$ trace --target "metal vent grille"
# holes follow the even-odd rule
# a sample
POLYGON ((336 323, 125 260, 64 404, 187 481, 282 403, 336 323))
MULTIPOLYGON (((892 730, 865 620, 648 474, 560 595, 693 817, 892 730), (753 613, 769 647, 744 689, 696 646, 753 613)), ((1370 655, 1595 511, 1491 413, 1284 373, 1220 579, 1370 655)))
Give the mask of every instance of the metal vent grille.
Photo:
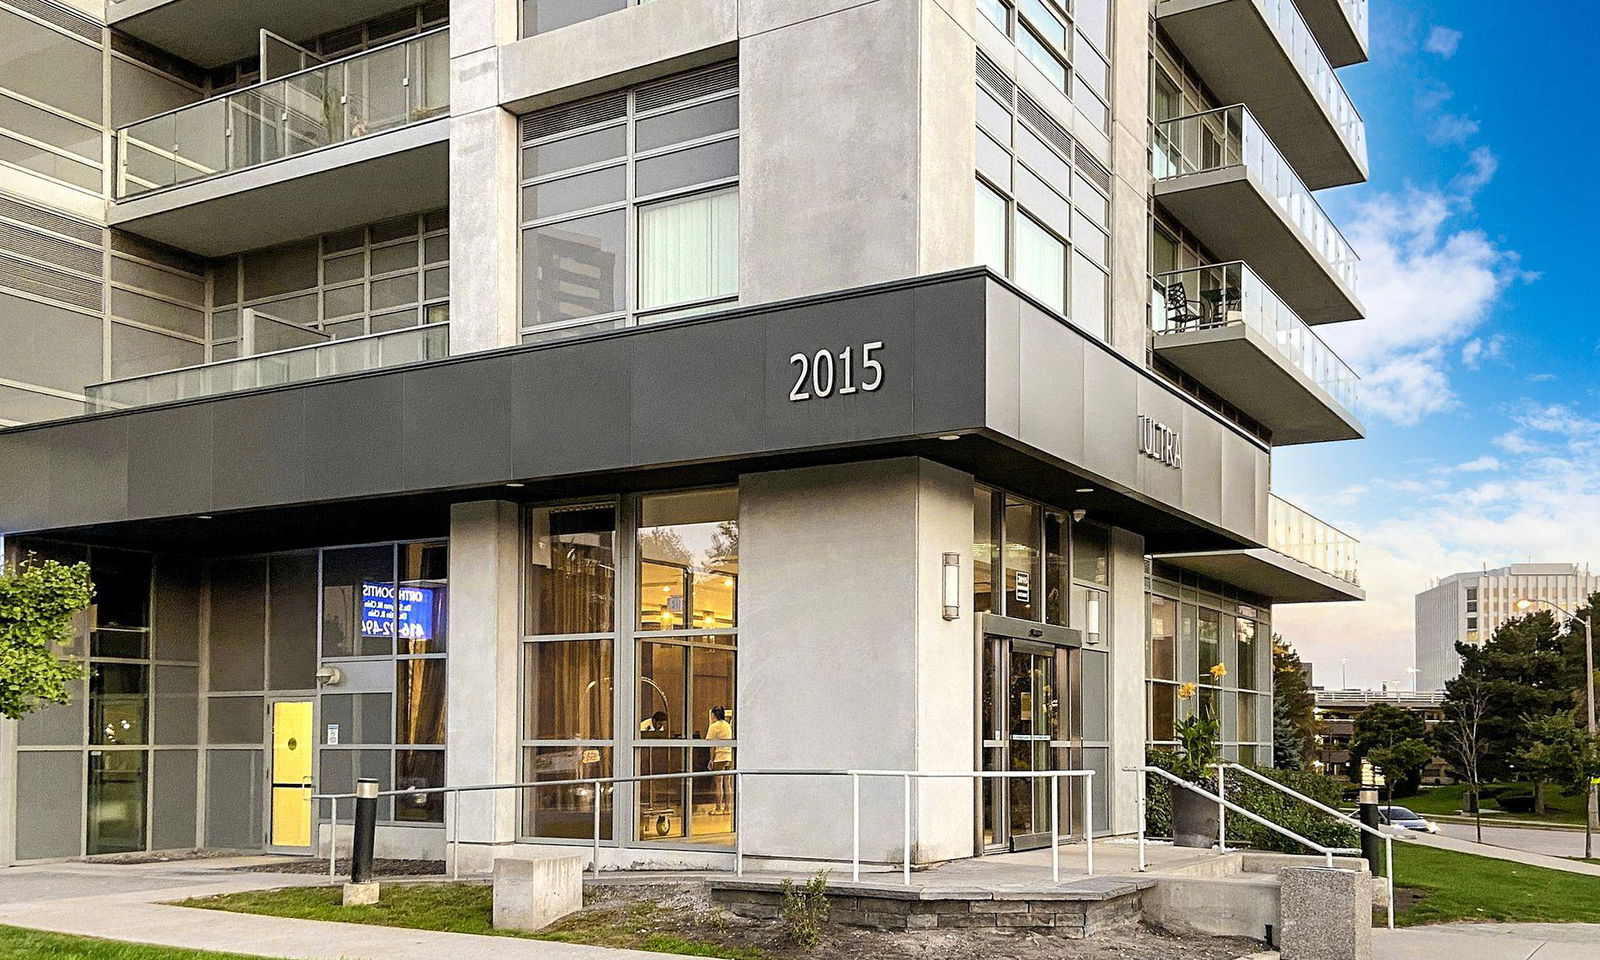
POLYGON ((0 286, 89 310, 98 311, 102 309, 102 283, 36 264, 0 250, 0 286))
POLYGON ((13 252, 53 266, 57 266, 99 277, 102 273, 102 259, 99 251, 23 226, 0 220, 0 250, 13 252))
POLYGON ((627 93, 617 93, 574 104, 548 109, 525 117, 522 122, 522 139, 525 143, 609 121, 621 119, 627 115, 627 93))
POLYGON ((982 53, 978 52, 976 59, 976 75, 987 87, 1001 98, 1003 102, 1009 104, 1013 102, 1014 85, 994 63, 982 53))
POLYGON ((1019 91, 1017 95, 1017 106, 1018 114, 1029 122, 1038 134, 1051 143, 1066 156, 1072 156, 1075 144, 1070 134, 1044 111, 1038 104, 1025 94, 1019 91))
POLYGON ((1111 189, 1111 173, 1103 166, 1086 150, 1079 145, 1075 158, 1076 165, 1080 172, 1089 180, 1108 193, 1111 189))
POLYGON ((101 241, 101 227, 65 216, 27 204, 0 194, 0 216, 57 233, 90 244, 98 245, 101 241))
POLYGON ((83 15, 41 0, 4 0, 8 5, 98 44, 101 38, 101 25, 83 15))
POLYGON ((119 230, 113 229, 110 233, 110 247, 113 251, 130 255, 150 262, 159 264, 197 276, 204 277, 206 271, 203 264, 187 254, 119 230))
POLYGON ((737 89, 739 80, 738 63, 732 62, 705 70, 676 77, 639 89, 636 96, 638 110, 649 110, 713 94, 737 89))

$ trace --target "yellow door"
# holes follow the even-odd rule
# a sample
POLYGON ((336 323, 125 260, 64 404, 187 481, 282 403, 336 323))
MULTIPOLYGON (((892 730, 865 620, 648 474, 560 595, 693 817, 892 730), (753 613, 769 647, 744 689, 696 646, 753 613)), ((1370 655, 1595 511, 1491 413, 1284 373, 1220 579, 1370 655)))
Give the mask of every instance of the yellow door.
POLYGON ((311 798, 313 791, 313 703, 309 701, 277 701, 272 704, 271 720, 273 735, 271 807, 271 846, 309 848, 311 844, 311 798))

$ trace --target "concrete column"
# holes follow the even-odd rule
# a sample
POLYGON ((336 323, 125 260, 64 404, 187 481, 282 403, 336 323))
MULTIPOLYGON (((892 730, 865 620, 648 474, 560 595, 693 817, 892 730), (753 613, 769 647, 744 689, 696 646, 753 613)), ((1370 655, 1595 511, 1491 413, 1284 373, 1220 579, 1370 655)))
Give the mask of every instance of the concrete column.
POLYGON ((1111 201, 1112 231, 1111 323, 1110 342, 1115 349, 1142 366, 1145 358, 1147 331, 1150 178, 1147 158, 1150 36, 1153 2, 1120 0, 1112 5, 1112 182, 1111 201))
MULTIPOLYGON (((459 786, 515 782, 517 774, 520 534, 519 506, 498 500, 456 504, 451 510, 448 701, 447 706, 447 784, 459 786)), ((456 825, 462 869, 485 869, 516 837, 517 799, 513 790, 462 795, 456 825)))
MULTIPOLYGON (((963 597, 970 596, 972 478, 924 459, 902 459, 758 474, 741 477, 740 677, 738 710, 739 766, 744 769, 817 769, 970 770, 974 754, 974 639, 969 602, 956 621, 943 620, 939 589, 943 552, 962 556, 963 597)), ((742 816, 746 852, 755 856, 849 859, 851 852, 851 787, 847 779, 747 779, 742 816)), ((973 791, 969 780, 913 783, 913 857, 920 862, 970 856, 974 850, 973 791)), ((862 859, 898 863, 903 851, 903 783, 875 778, 862 783, 862 859)))
POLYGON ((516 40, 519 4, 514 0, 451 0, 451 60, 450 219, 452 268, 450 350, 455 355, 516 344, 519 330, 520 266, 518 251, 518 203, 519 157, 517 117, 500 107, 499 45, 516 40))
POLYGON ((0 867, 8 866, 15 862, 17 758, 17 721, 0 720, 0 867))
POLYGON ((1113 529, 1111 541, 1111 628, 1109 684, 1111 752, 1110 827, 1113 833, 1129 833, 1137 831, 1138 776, 1122 769, 1145 761, 1147 695, 1145 687, 1147 618, 1145 592, 1144 538, 1123 529, 1113 529))

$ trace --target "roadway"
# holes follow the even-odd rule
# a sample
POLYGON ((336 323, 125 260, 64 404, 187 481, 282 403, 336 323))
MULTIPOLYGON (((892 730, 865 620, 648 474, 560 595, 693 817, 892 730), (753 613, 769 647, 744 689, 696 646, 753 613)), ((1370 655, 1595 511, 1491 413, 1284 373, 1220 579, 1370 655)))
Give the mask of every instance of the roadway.
MULTIPOLYGON (((1557 857, 1582 857, 1584 852, 1584 835, 1581 829, 1550 829, 1502 826, 1485 824, 1483 828, 1483 843, 1557 857)), ((1475 841, 1477 836, 1475 826, 1470 823, 1442 823, 1438 824, 1441 835, 1456 839, 1475 841)), ((1596 847, 1600 850, 1600 836, 1596 836, 1596 847)))

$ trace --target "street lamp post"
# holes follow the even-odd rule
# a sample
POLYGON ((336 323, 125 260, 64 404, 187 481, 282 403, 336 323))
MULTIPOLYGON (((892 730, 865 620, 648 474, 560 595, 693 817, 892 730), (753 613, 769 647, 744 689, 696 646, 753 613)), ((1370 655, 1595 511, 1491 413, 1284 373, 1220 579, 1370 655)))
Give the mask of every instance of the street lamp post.
MULTIPOLYGON (((1594 646, 1592 626, 1592 612, 1588 618, 1580 618, 1550 600, 1524 598, 1515 602, 1517 610, 1525 612, 1536 603, 1543 603, 1562 615, 1571 623, 1582 623, 1585 631, 1586 696, 1587 708, 1587 731, 1592 739, 1597 734, 1597 721, 1595 687, 1594 646)), ((1590 771, 1585 837, 1585 859, 1593 859, 1593 835, 1600 826, 1600 783, 1596 783, 1595 771, 1590 771)))
POLYGON ((1406 668, 1407 672, 1411 677, 1412 686, 1412 690, 1414 693, 1418 691, 1418 675, 1421 669, 1414 667, 1406 668))
POLYGON ((1341 689, 1345 690, 1349 689, 1347 681, 1346 666, 1349 662, 1349 658, 1341 658, 1340 662, 1341 666, 1341 689))

